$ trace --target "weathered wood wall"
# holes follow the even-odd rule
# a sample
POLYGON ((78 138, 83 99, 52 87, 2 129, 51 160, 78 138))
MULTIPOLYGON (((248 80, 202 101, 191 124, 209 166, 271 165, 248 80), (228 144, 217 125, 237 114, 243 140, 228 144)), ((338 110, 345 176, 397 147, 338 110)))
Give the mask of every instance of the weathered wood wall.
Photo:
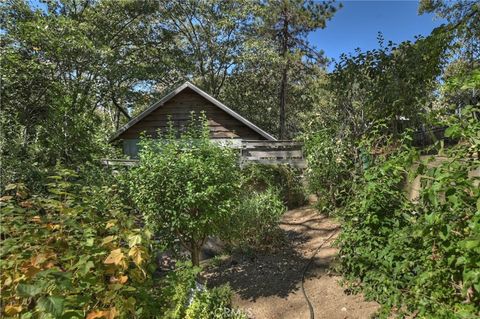
POLYGON ((241 154, 241 165, 243 166, 251 164, 288 164, 295 167, 304 168, 306 167, 306 162, 303 156, 303 143, 292 141, 253 141, 242 141, 241 154))
POLYGON ((199 114, 204 111, 208 121, 211 138, 216 139, 234 138, 254 140, 266 140, 264 137, 243 123, 239 121, 192 90, 187 88, 170 100, 121 134, 118 139, 129 140, 138 139, 143 131, 149 136, 156 137, 159 130, 165 132, 168 128, 170 116, 173 126, 177 129, 185 128, 191 118, 191 113, 199 114))

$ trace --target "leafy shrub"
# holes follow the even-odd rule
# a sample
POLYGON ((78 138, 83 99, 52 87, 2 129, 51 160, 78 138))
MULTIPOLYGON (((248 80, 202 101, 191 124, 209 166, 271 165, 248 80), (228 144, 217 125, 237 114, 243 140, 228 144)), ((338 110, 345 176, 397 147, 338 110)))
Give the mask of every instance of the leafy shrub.
POLYGON ((405 147, 384 159, 377 159, 376 163, 366 169, 362 177, 354 187, 354 194, 346 208, 338 213, 343 222, 343 231, 339 238, 341 269, 353 288, 362 288, 367 297, 373 298, 385 305, 381 316, 386 317, 393 308, 399 315, 415 312, 419 318, 474 318, 480 316, 480 191, 477 184, 479 180, 468 176, 468 172, 480 167, 479 155, 480 147, 478 136, 480 125, 468 111, 460 118, 451 118, 446 135, 461 139, 460 143, 451 149, 441 151, 447 158, 438 165, 432 165, 427 161, 420 161, 416 149, 405 147), (423 176, 423 186, 418 202, 411 202, 406 198, 402 186, 408 172, 410 176, 423 176))
POLYGON ((246 319, 247 317, 243 312, 238 309, 232 308, 231 302, 232 294, 230 287, 227 285, 216 287, 209 290, 205 290, 197 293, 194 298, 191 304, 186 311, 185 319, 246 319))
POLYGON ((228 226, 224 229, 229 233, 225 236, 231 239, 235 245, 246 247, 256 247, 271 243, 275 236, 275 232, 278 228, 278 223, 282 215, 286 209, 281 200, 278 193, 275 189, 269 188, 262 192, 255 191, 243 194, 235 213, 229 221, 228 226))
POLYGON ((280 197, 285 205, 290 209, 302 206, 306 203, 306 195, 302 180, 301 171, 292 167, 285 165, 249 165, 243 169, 242 173, 243 177, 242 188, 248 192, 253 191, 264 191, 270 188, 275 188, 279 190, 280 197))
POLYGON ((169 134, 164 140, 142 139, 142 149, 140 153, 140 165, 131 171, 129 178, 130 190, 133 200, 143 214, 147 226, 158 234, 168 243, 172 243, 174 238, 178 238, 184 247, 191 252, 193 265, 198 265, 200 249, 208 236, 215 235, 221 232, 223 225, 231 216, 236 205, 236 198, 239 191, 239 178, 236 154, 232 149, 214 144, 208 139, 208 127, 197 136, 192 129, 182 134, 178 140, 169 134))
POLYGON ((355 171, 352 150, 353 149, 349 142, 334 136, 336 135, 326 130, 322 130, 317 132, 308 134, 305 139, 305 149, 308 166, 306 173, 309 191, 317 195, 318 199, 317 206, 321 212, 329 214, 334 209, 343 207, 347 201, 351 191, 352 178, 355 171))
POLYGON ((196 282, 197 276, 201 269, 198 267, 193 267, 190 262, 184 263, 177 263, 177 268, 168 274, 162 286, 162 290, 161 295, 170 297, 162 303, 162 318, 169 319, 205 319, 216 318, 221 319, 225 318, 240 319, 245 318, 239 310, 232 308, 231 302, 232 292, 228 285, 217 287, 210 289, 198 289, 196 282))
POLYGON ((198 267, 192 267, 190 262, 183 263, 178 262, 175 270, 168 273, 162 286, 162 295, 168 296, 168 299, 164 299, 164 302, 162 306, 163 314, 163 318, 168 319, 181 319, 185 318, 185 313, 188 307, 189 299, 195 287, 195 281, 201 269, 198 267))
POLYGON ((1 256, 2 307, 4 316, 13 316, 19 314, 24 318, 56 318, 147 317, 155 314, 159 296, 153 286, 151 274, 149 233, 139 229, 134 217, 127 214, 128 208, 123 205, 116 187, 84 187, 74 180, 78 178, 73 172, 59 169, 59 174, 50 177, 49 196, 30 196, 21 183, 6 186, 7 194, 1 198, 2 223, 1 234, 2 241, 1 256))

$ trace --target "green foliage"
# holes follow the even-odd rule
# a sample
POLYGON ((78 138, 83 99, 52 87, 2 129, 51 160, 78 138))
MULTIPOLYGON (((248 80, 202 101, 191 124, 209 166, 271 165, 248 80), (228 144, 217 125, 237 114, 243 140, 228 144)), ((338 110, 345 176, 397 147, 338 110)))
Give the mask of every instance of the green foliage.
POLYGON ((330 84, 328 88, 334 96, 334 102, 331 107, 335 110, 333 118, 331 112, 326 112, 327 118, 323 118, 323 122, 335 124, 344 136, 351 136, 355 141, 369 132, 380 120, 389 124, 382 133, 400 135, 405 128, 418 126, 424 118, 431 105, 437 78, 441 73, 443 64, 446 58, 446 50, 450 38, 449 34, 440 29, 425 38, 417 38, 415 42, 406 41, 397 45, 391 42, 384 44, 383 35, 379 35, 379 49, 363 52, 358 51, 354 56, 343 55, 330 76, 330 84))
POLYGON ((335 134, 325 129, 317 132, 313 132, 306 135, 305 140, 305 149, 308 166, 306 175, 310 192, 317 194, 318 198, 317 206, 321 212, 329 214, 336 208, 344 206, 350 193, 351 184, 351 180, 355 174, 354 159, 352 152, 353 147, 350 145, 350 141, 339 138, 335 139, 335 134))
POLYGON ((49 176, 48 196, 30 196, 22 184, 11 184, 6 187, 6 194, 1 199, 2 223, 1 233, 2 241, 1 253, 2 311, 7 317, 19 314, 24 318, 52 318, 149 317, 156 313, 160 297, 153 287, 151 263, 150 233, 140 229, 135 218, 127 213, 129 209, 122 204, 120 191, 115 187, 82 186, 74 172, 58 169, 58 175, 49 176))
POLYGON ((189 300, 189 297, 195 287, 195 280, 200 271, 200 267, 192 267, 191 263, 185 262, 187 263, 177 263, 174 271, 168 273, 166 277, 165 283, 162 288, 162 295, 169 296, 169 298, 164 300, 165 303, 162 305, 163 313, 163 317, 166 319, 181 319, 185 318, 185 312, 187 308, 189 300))
POLYGON ((2 91, 0 149, 2 160, 1 186, 21 180, 29 186, 35 186, 46 168, 50 168, 59 162, 70 167, 93 160, 112 152, 111 148, 107 143, 107 138, 120 123, 128 107, 140 109, 149 103, 154 94, 151 90, 139 90, 138 85, 148 88, 148 84, 155 85, 160 77, 169 82, 170 70, 169 49, 159 45, 151 45, 170 39, 169 33, 155 27, 157 5, 153 2, 117 1, 48 1, 37 6, 29 0, 8 0, 0 3, 0 13, 2 17, 2 91))
POLYGON ((452 1, 434 0, 419 0, 419 13, 435 13, 436 16, 447 21, 448 30, 454 35, 449 49, 453 52, 451 54, 471 62, 478 61, 480 54, 480 5, 477 1, 467 0, 452 1))
POLYGON ((164 300, 164 304, 162 304, 162 318, 169 319, 194 319, 201 318, 208 319, 212 318, 225 319, 229 318, 236 319, 241 319, 245 318, 239 310, 232 308, 231 302, 232 294, 230 287, 226 285, 209 289, 198 289, 195 281, 200 270, 200 267, 192 267, 191 263, 188 262, 184 263, 177 263, 175 270, 168 273, 164 281, 161 294, 170 298, 164 300))
POLYGON ((236 205, 236 195, 238 194, 240 177, 236 154, 231 148, 219 146, 210 141, 208 135, 208 127, 204 127, 199 135, 194 128, 183 133, 178 140, 171 133, 162 140, 145 139, 141 142, 140 165, 132 170, 128 178, 132 198, 144 216, 147 226, 168 242, 172 242, 173 238, 178 238, 183 245, 192 253, 192 263, 197 266, 199 250, 208 236, 218 234, 222 229, 224 222, 230 218, 236 205))
POLYGON ((447 66, 443 76, 444 82, 440 87, 440 95, 438 103, 442 106, 454 110, 463 108, 469 105, 475 105, 480 102, 480 94, 478 93, 480 89, 480 63, 476 62, 470 62, 459 59, 452 62, 447 66))
POLYGON ((235 213, 225 226, 225 230, 227 233, 222 236, 228 240, 237 247, 244 248, 253 247, 257 248, 271 244, 275 237, 279 221, 286 208, 280 199, 278 192, 274 188, 269 188, 263 191, 248 191, 243 193, 240 199, 238 206, 235 210, 235 213))
POLYGON ((430 163, 436 158, 421 160, 415 149, 404 147, 383 158, 377 158, 373 164, 366 169, 362 177, 354 182, 354 194, 345 209, 339 213, 344 228, 339 238, 341 268, 352 288, 362 288, 367 297, 374 298, 384 305, 382 316, 387 317, 392 308, 398 315, 415 312, 421 318, 470 318, 480 315, 480 259, 478 223, 480 211, 480 194, 478 186, 478 177, 469 177, 469 172, 479 168, 478 153, 480 149, 479 137, 480 125, 471 109, 467 109, 461 118, 450 118, 447 135, 461 138, 460 144, 450 149, 442 150, 447 159, 435 164, 430 163), (422 189, 418 200, 412 202, 405 196, 404 185, 407 177, 413 177, 422 175, 422 189))
POLYGON ((232 292, 228 285, 223 285, 225 286, 216 287, 209 290, 202 291, 196 294, 191 304, 186 311, 184 319, 246 319, 247 317, 243 312, 237 309, 233 308, 231 304, 232 292))
POLYGON ((279 190, 279 195, 284 205, 291 209, 299 207, 306 203, 306 192, 302 180, 301 171, 295 168, 285 165, 250 165, 242 169, 242 187, 246 192, 247 194, 252 191, 262 192, 271 188, 279 190))

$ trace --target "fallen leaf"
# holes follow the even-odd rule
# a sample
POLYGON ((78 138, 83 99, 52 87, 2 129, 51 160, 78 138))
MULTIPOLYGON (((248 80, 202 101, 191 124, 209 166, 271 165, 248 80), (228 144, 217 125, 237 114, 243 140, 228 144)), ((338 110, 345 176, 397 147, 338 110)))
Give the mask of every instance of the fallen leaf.
POLYGON ((27 200, 28 201, 23 201, 19 203, 20 206, 24 208, 31 208, 33 207, 33 203, 32 202, 27 200))
POLYGON ((27 265, 29 266, 23 267, 21 268, 21 272, 23 273, 26 278, 30 278, 34 277, 37 273, 41 271, 41 269, 37 267, 31 265, 27 265))
POLYGON ((107 315, 107 319, 114 319, 118 314, 118 313, 115 307, 111 307, 113 308, 110 308, 107 315))
POLYGON ((36 267, 37 267, 41 264, 47 260, 47 258, 46 254, 38 254, 38 255, 31 257, 31 264, 36 267))

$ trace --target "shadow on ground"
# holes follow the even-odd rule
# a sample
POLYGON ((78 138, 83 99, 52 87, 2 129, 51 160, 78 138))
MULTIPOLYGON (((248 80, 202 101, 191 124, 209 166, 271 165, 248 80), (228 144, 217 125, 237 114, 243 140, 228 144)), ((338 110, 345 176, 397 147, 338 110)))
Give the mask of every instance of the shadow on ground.
MULTIPOLYGON (((231 287, 242 299, 254 301, 261 297, 277 296, 285 299, 289 294, 299 289, 303 271, 309 260, 311 254, 303 254, 297 249, 312 239, 309 230, 313 229, 318 233, 327 233, 332 230, 312 227, 310 219, 302 223, 288 223, 282 222, 282 228, 285 240, 283 245, 276 251, 268 252, 254 251, 248 254, 235 253, 229 258, 214 266, 210 266, 204 273, 209 286, 217 286, 228 283, 231 287)), ((311 271, 307 273, 306 279, 328 269, 332 256, 316 257, 313 267, 315 272, 311 271)))

